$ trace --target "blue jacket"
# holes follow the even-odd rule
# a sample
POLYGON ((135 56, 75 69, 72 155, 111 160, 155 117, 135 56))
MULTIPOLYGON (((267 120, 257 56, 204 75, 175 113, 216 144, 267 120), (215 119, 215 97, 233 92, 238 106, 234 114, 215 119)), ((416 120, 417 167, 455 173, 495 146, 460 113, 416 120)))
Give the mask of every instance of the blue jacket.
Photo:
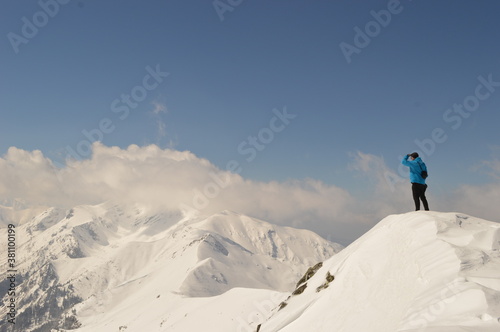
POLYGON ((423 171, 427 171, 426 165, 425 164, 420 157, 415 158, 417 159, 412 160, 408 160, 409 156, 405 156, 402 161, 402 164, 409 167, 410 169, 410 182, 413 183, 425 184, 425 179, 422 178, 421 173, 423 171))

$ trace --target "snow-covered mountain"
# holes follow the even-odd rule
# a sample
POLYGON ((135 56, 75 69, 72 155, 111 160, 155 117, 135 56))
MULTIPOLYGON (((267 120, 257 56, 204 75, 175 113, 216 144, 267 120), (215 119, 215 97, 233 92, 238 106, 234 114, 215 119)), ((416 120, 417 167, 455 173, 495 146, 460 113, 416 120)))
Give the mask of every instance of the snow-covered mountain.
MULTIPOLYGON (((15 329, 2 319, 0 331, 152 332, 161 331, 218 331, 271 332, 275 331, 402 332, 448 332, 463 331, 486 332, 500 331, 500 224, 457 213, 417 212, 389 216, 344 250, 309 231, 276 226, 266 222, 228 211, 205 218, 186 217, 179 212, 157 214, 140 207, 122 207, 108 203, 95 206, 81 206, 68 210, 52 208, 39 210, 0 208, 0 237, 6 238, 5 224, 16 224, 17 312, 15 329)), ((0 289, 3 304, 0 313, 5 318, 9 283, 2 277, 0 289)), ((3 263, 0 271, 8 271, 3 263)))
POLYGON ((291 295, 270 313, 270 318, 260 326, 259 332, 335 331, 340 332, 411 332, 421 331, 434 332, 500 332, 500 224, 456 213, 418 212, 400 215, 393 215, 384 219, 368 232, 341 252, 312 269, 291 295))
MULTIPOLYGON (((225 211, 207 218, 189 218, 178 212, 156 214, 139 207, 123 207, 107 203, 96 206, 81 206, 68 210, 54 208, 18 210, 0 207, 1 238, 7 238, 5 224, 16 224, 16 300, 17 309, 15 331, 129 331, 185 331, 206 330, 206 324, 217 327, 218 331, 240 329, 248 330, 264 319, 264 313, 276 306, 309 266, 325 260, 341 250, 341 246, 327 241, 310 231, 281 227, 229 211, 225 211)), ((9 303, 8 282, 3 277, 0 286, 0 296, 4 304, 9 303)), ((12 325, 2 319, 0 331, 11 331, 12 325)), ((3 305, 0 309, 2 317, 6 316, 7 308, 3 305)), ((1 254, 5 258, 7 248, 3 246, 1 254)), ((1 271, 8 271, 4 262, 0 267, 1 271)))

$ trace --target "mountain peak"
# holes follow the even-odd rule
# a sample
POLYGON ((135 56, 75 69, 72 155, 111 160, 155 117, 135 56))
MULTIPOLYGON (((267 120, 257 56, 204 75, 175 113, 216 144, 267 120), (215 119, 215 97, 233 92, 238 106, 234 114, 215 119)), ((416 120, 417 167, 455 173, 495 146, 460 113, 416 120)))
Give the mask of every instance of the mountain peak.
POLYGON ((281 305, 282 309, 261 326, 263 331, 300 331, 304 330, 325 331, 455 331, 461 326, 467 326, 476 331, 497 331, 500 327, 500 251, 500 224, 457 213, 414 212, 405 214, 389 216, 340 253, 325 261, 322 266, 307 282, 300 295, 293 295, 281 305))
POLYGON ((328 242, 312 232, 276 226, 267 222, 229 211, 223 211, 200 221, 189 224, 192 228, 191 233, 198 236, 198 257, 201 261, 195 268, 190 271, 181 288, 183 294, 191 296, 211 296, 220 294, 234 287, 269 289, 284 291, 290 288, 307 266, 321 261, 323 257, 328 257, 341 250, 341 246, 328 242), (242 269, 248 272, 241 273, 242 269))
MULTIPOLYGON (((20 280, 25 281, 18 285, 19 317, 20 324, 26 331, 39 327, 30 313, 37 307, 39 316, 47 316, 47 328, 62 327, 65 319, 75 320, 98 330, 101 323, 94 318, 110 315, 128 319, 118 313, 125 302, 134 305, 144 297, 169 299, 166 306, 186 298, 214 297, 238 288, 286 291, 292 286, 309 265, 325 260, 340 250, 340 246, 330 242, 311 232, 282 227, 227 210, 205 218, 188 219, 178 211, 157 213, 135 206, 119 206, 110 202, 94 206, 82 205, 67 210, 63 209, 49 208, 39 213, 25 213, 21 216, 8 211, 1 214, 3 220, 18 222, 17 232, 24 241, 19 243, 18 254, 20 280), (46 293, 59 294, 57 299, 47 298, 46 293), (54 311, 60 300, 64 304, 54 311), (21 218, 25 221, 21 223, 15 218, 21 218), (46 286, 39 288, 40 283, 46 286)), ((2 298, 7 296, 4 288, 0 287, 2 298)), ((145 308, 143 314, 147 315, 149 309, 145 308)))

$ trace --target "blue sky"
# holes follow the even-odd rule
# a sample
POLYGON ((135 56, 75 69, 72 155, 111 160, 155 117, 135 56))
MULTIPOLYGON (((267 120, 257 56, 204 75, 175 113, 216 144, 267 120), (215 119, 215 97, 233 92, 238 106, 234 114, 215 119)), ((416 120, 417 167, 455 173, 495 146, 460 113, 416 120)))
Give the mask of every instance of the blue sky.
POLYGON ((466 184, 476 185, 491 182, 492 178, 475 166, 484 161, 497 160, 500 86, 478 87, 485 81, 500 82, 500 3, 496 1, 313 1, 146 1, 46 0, 46 1, 3 2, 0 23, 0 154, 5 154, 10 146, 30 151, 37 149, 60 165, 69 154, 68 146, 76 151, 82 141, 91 141, 82 132, 96 132, 104 118, 106 131, 102 136, 103 145, 125 148, 131 144, 157 144, 161 147, 188 150, 224 169, 228 161, 236 159, 242 167, 241 175, 248 179, 263 181, 312 178, 362 195, 368 179, 352 170, 353 157, 358 151, 381 158, 389 168, 397 171, 401 155, 419 150, 416 141, 434 140, 432 132, 438 127, 441 141, 423 149, 436 194, 466 184), (250 148, 249 136, 259 137, 267 141, 250 162, 240 146, 250 148), (284 110, 294 116, 281 131, 269 131, 272 118, 284 110), (134 91, 137 99, 126 115, 116 109, 127 105, 120 98, 134 91), (146 80, 150 89, 144 89, 144 80, 149 73, 147 68, 169 74, 156 83, 152 77, 146 80), (474 111, 459 114, 448 110, 466 101, 470 102, 474 111), (341 48, 342 43, 357 47, 358 52, 346 57, 341 48), (367 45, 360 44, 359 30, 371 36, 367 45), (36 33, 26 27, 26 21, 39 24, 36 33), (474 97, 479 88, 481 99, 474 97))

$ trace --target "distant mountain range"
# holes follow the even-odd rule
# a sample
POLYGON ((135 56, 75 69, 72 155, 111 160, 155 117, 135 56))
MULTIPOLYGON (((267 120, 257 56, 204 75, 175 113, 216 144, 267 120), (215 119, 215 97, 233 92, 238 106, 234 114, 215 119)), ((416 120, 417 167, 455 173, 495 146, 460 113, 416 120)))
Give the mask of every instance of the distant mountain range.
MULTIPOLYGON (((327 241, 309 231, 276 226, 266 222, 228 211, 205 218, 188 218, 179 212, 155 213, 139 207, 125 207, 107 203, 95 206, 80 206, 67 210, 54 208, 20 209, 0 207, 1 238, 7 238, 7 225, 13 224, 15 228, 16 264, 15 297, 9 296, 9 280, 4 278, 0 284, 0 296, 3 302, 0 312, 5 318, 9 309, 7 305, 14 297, 16 308, 15 331, 149 331, 188 330, 190 324, 201 324, 200 330, 207 330, 206 324, 199 320, 190 321, 188 317, 207 301, 212 302, 216 298, 224 312, 247 306, 246 300, 266 298, 271 294, 279 295, 293 288, 296 282, 310 266, 327 259, 341 250, 342 246, 327 241)), ((227 328, 235 324, 247 329, 253 322, 247 320, 247 313, 243 310, 239 321, 234 317, 228 320, 227 328)), ((0 331, 12 331, 12 324, 2 319, 0 331)), ((7 246, 2 246, 2 257, 6 257, 7 246)), ((3 263, 0 271, 9 271, 8 267, 3 263)), ((256 309, 249 306, 250 314, 256 309)))
POLYGON ((388 216, 346 248, 328 241, 309 231, 278 226, 230 211, 224 211, 209 217, 189 217, 178 211, 158 213, 138 206, 125 207, 109 203, 93 206, 78 206, 68 210, 53 208, 0 207, 0 235, 2 239, 1 256, 15 255, 15 263, 2 260, 1 271, 6 273, 0 283, 0 295, 2 299, 0 331, 47 332, 120 332, 191 331, 298 332, 306 331, 371 332, 487 332, 500 331, 500 224, 457 213, 419 212, 388 216), (14 301, 15 326, 8 321, 14 301))

